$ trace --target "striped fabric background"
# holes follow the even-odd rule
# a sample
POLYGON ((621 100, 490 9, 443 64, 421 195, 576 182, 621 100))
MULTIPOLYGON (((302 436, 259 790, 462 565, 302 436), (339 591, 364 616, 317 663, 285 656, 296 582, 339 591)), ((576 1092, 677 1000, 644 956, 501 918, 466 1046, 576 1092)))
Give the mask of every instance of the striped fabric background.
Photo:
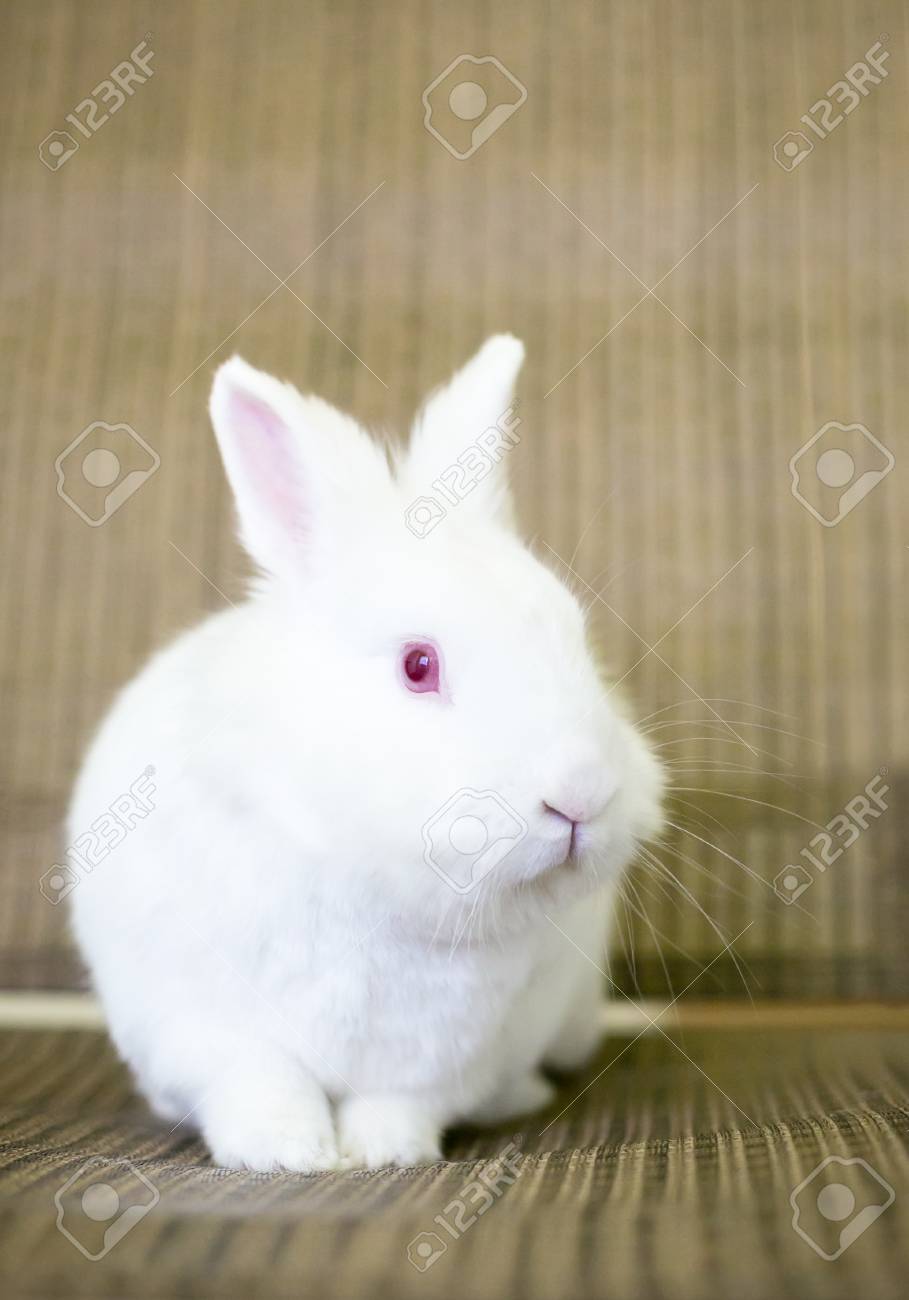
POLYGON ((629 888, 614 968, 625 989, 679 990, 738 933, 743 979, 725 959, 698 978, 698 995, 885 996, 906 993, 907 564, 905 438, 907 399, 907 23, 904 5, 860 0, 609 4, 273 3, 8 3, 4 4, 2 174, 3 295, 0 625, 3 790, 0 864, 0 985, 58 987, 79 983, 62 912, 41 895, 38 881, 60 857, 59 821, 81 748, 112 697, 155 645, 241 590, 243 569, 205 409, 213 367, 233 350, 376 424, 403 430, 418 400, 495 329, 521 334, 529 352, 520 394, 523 440, 512 456, 522 521, 542 557, 574 571, 609 662, 669 761, 678 787, 663 867, 639 868, 629 888), (825 529, 791 494, 789 460, 827 421, 863 425, 895 455, 895 469, 835 527, 825 529), (493 55, 527 90, 526 102, 470 158, 459 162, 423 125, 422 91, 460 54, 493 55), (102 527, 91 528, 56 494, 55 459, 94 421, 129 424, 160 457, 160 467, 102 527), (769 883, 881 771, 890 808, 790 907, 769 883), (791 172, 776 164, 771 149, 877 41, 888 54, 886 78, 791 172), (146 40, 154 75, 56 171, 42 165, 37 148, 123 59, 146 40))

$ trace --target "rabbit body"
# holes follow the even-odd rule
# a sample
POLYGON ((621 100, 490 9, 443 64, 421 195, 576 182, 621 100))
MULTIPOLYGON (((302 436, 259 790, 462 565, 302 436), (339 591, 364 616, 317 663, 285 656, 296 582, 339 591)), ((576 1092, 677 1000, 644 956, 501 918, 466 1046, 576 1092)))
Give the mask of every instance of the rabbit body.
POLYGON ((68 817, 71 844, 83 835, 141 773, 150 773, 127 835, 72 892, 73 925, 118 1048, 154 1109, 169 1121, 198 1127, 218 1164, 306 1171, 438 1160, 442 1130, 459 1120, 494 1121, 544 1106, 552 1093, 540 1067, 574 1068, 586 1061, 602 1033, 602 973, 611 896, 636 843, 658 825, 661 779, 657 763, 600 681, 574 596, 522 546, 514 532, 501 462, 429 534, 408 527, 408 503, 506 410, 522 351, 514 339, 494 338, 423 410, 407 455, 396 464, 349 419, 235 360, 217 376, 211 410, 248 548, 264 574, 243 603, 211 617, 160 652, 123 692, 89 748, 68 817), (408 678, 413 646, 438 673, 437 689, 408 678), (485 826, 485 848, 455 837, 485 826))

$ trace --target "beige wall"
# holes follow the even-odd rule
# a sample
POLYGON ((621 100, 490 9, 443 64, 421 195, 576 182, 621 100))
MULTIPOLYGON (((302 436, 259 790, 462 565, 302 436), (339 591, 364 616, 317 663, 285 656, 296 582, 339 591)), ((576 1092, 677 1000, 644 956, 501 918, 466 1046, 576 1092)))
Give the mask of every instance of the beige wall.
MULTIPOLYGON (((117 687, 171 632, 238 593, 243 570, 204 409, 213 366, 232 349, 379 424, 402 428, 419 397, 496 328, 520 333, 529 349, 520 402, 524 438, 512 457, 523 519, 541 554, 572 558, 580 592, 591 596, 604 653, 620 677, 658 640, 625 681, 637 716, 668 725, 655 736, 672 758, 691 830, 746 864, 753 876, 693 836, 672 843, 690 862, 664 855, 692 896, 666 897, 652 871, 635 877, 640 918, 628 914, 642 987, 660 991, 659 943, 678 989, 724 945, 696 909, 703 907, 728 939, 752 923, 737 945, 756 995, 905 992, 906 889, 901 875, 907 766, 905 448, 907 397, 907 20, 900 3, 431 4, 21 3, 4 4, 2 433, 3 892, 0 983, 57 984, 76 979, 58 908, 43 901, 36 883, 58 852, 57 824, 80 748, 117 687), (790 493, 789 458, 828 420, 863 424, 896 455, 895 469, 835 527, 823 528, 790 493), (527 89, 526 102, 471 158, 459 162, 422 125, 421 92, 459 53, 494 54, 527 89), (131 424, 160 456, 160 469, 102 527, 90 528, 55 493, 54 458, 96 420, 131 424), (896 804, 790 908, 766 885, 822 824, 884 766, 896 804), (42 166, 36 147, 149 33, 153 75, 57 172, 42 166), (771 147, 884 34, 889 75, 791 172, 775 164, 771 147)), ((697 993, 743 990, 723 958, 697 984, 697 993)))

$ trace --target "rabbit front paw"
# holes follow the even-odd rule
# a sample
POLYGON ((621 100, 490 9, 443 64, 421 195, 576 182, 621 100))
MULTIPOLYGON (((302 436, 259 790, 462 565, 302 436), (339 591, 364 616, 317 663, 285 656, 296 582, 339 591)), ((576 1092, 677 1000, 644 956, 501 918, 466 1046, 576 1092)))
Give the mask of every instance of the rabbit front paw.
POLYGON ((354 1097, 345 1099, 339 1106, 337 1120, 340 1167, 375 1169, 391 1166, 404 1167, 437 1162, 441 1158, 440 1127, 436 1119, 417 1103, 407 1099, 383 1097, 354 1097))
POLYGON ((264 1084, 249 1090, 231 1087, 220 1089, 203 1103, 199 1126, 216 1165, 259 1172, 293 1171, 303 1173, 321 1172, 340 1168, 339 1155, 331 1113, 326 1097, 315 1086, 304 1083, 297 1091, 273 1089, 264 1084))
POLYGON ((551 1103, 556 1093, 554 1086, 535 1071, 511 1079, 501 1084, 495 1093, 470 1113, 469 1120, 479 1124, 495 1124, 543 1109, 551 1103))
POLYGON ((606 1003, 598 996, 579 1000, 544 1054, 543 1065, 560 1072, 573 1072, 583 1068, 592 1059, 603 1040, 606 1029, 605 1025, 607 1009, 606 1003))

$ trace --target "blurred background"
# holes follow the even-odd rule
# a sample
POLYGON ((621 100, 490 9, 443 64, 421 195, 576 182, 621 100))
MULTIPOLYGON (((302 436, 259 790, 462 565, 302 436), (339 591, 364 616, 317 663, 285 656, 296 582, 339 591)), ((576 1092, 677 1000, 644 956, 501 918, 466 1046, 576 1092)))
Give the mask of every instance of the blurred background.
POLYGON ((588 601, 606 659, 672 772, 675 789, 666 841, 634 869, 619 916, 613 975, 630 994, 770 998, 888 998, 907 993, 906 789, 909 760, 904 433, 907 390, 907 14, 903 4, 824 1, 432 4, 152 2, 4 5, 3 116, 2 572, 2 843, 0 877, 0 988, 57 990, 84 986, 65 928, 66 861, 60 821, 82 749, 117 689, 175 632, 242 593, 245 569, 205 408, 214 367, 233 352, 335 402, 368 424, 405 433, 418 401, 495 330, 518 333, 529 351, 519 396, 522 440, 511 456, 523 527, 537 549, 588 601))

